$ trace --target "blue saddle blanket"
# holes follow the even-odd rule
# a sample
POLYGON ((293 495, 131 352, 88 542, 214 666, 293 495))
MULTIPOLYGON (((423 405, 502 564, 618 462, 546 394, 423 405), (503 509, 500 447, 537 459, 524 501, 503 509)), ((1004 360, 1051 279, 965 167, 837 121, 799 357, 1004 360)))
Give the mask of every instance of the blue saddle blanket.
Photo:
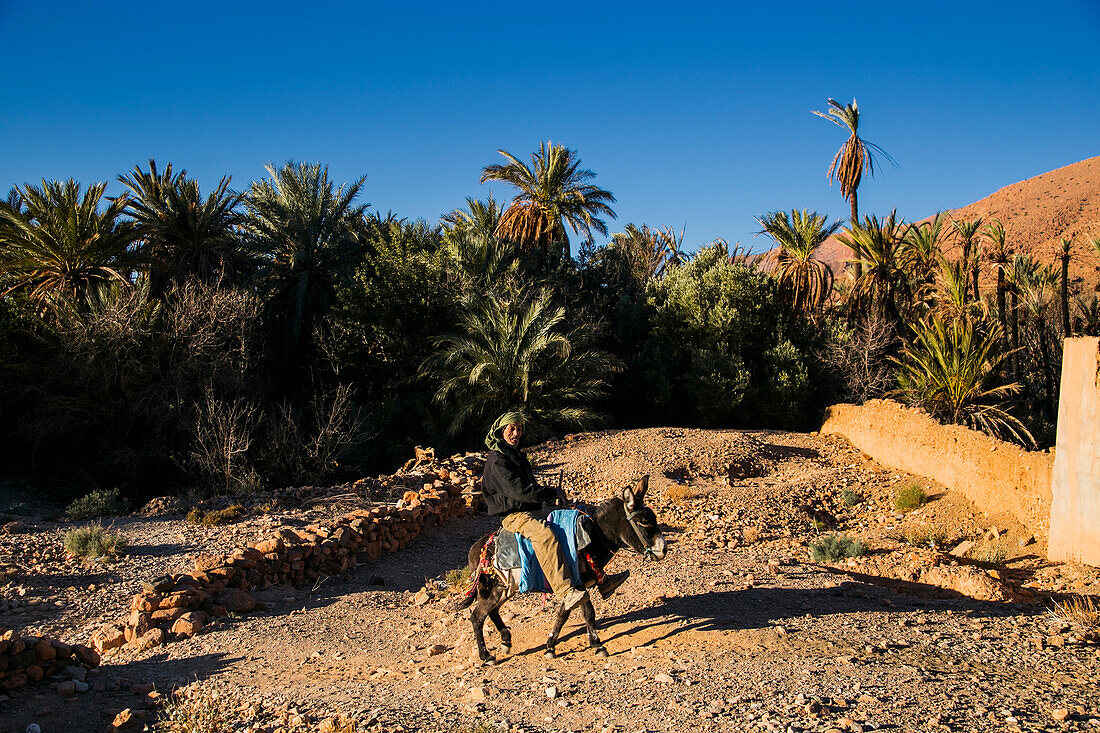
MULTIPOLYGON (((522 592, 550 592, 551 588, 546 580, 531 543, 527 538, 502 529, 498 532, 494 563, 501 569, 520 568, 517 591, 522 592)), ((575 509, 551 511, 546 518, 561 545, 575 585, 580 586, 579 550, 587 547, 591 540, 583 525, 581 512, 575 509)))

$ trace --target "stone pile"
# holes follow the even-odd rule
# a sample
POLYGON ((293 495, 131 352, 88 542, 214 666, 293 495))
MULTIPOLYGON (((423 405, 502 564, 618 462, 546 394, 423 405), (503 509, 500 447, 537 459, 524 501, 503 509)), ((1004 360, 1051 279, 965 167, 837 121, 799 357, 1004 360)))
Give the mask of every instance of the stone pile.
POLYGON ((0 691, 9 692, 23 687, 29 683, 38 682, 69 667, 93 668, 99 665, 100 657, 96 651, 85 645, 70 645, 55 639, 36 635, 22 636, 10 630, 0 633, 0 691))
POLYGON ((281 526, 272 537, 225 555, 199 555, 192 572, 167 575, 145 584, 143 592, 133 596, 127 618, 100 628, 93 636, 93 647, 103 654, 124 647, 139 651, 195 635, 212 619, 230 613, 244 613, 262 607, 250 593, 276 585, 302 585, 349 570, 354 564, 372 561, 406 546, 425 528, 468 513, 478 502, 483 458, 478 454, 469 454, 417 467, 384 480, 392 493, 404 490, 397 503, 352 511, 324 525, 317 524, 298 529, 281 526))

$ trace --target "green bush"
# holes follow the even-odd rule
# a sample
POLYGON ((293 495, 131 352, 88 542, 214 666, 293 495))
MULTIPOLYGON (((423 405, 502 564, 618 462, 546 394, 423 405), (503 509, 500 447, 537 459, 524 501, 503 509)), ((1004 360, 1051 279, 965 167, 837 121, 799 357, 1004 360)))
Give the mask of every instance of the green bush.
POLYGON ((929 547, 933 549, 942 549, 947 545, 949 540, 947 532, 940 528, 925 525, 911 528, 905 532, 905 539, 907 543, 915 547, 929 547))
POLYGON ((843 505, 847 507, 851 507, 856 505, 863 501, 863 497, 857 492, 851 489, 842 489, 840 497, 843 505))
POLYGON ((705 247, 688 264, 668 269, 662 277, 648 281, 644 302, 621 314, 617 336, 628 355, 627 366, 616 394, 621 403, 616 409, 637 424, 685 424, 706 427, 749 425, 785 427, 802 426, 808 421, 818 380, 807 354, 813 350, 818 335, 803 317, 788 311, 770 276, 741 262, 732 262, 728 247, 718 244, 705 247))
POLYGON ((909 512, 914 510, 925 504, 928 498, 923 489, 916 484, 912 484, 907 487, 899 490, 896 495, 894 501, 894 505, 897 510, 904 512, 909 512))
POLYGON ((980 563, 996 566, 1003 565, 1008 557, 1008 552, 1003 543, 998 542, 996 543, 983 543, 971 549, 967 556, 980 563))
POLYGON ((116 488, 108 490, 96 490, 71 502, 66 509, 66 515, 70 520, 77 521, 125 514, 128 510, 130 505, 128 500, 123 497, 120 489, 116 488))
POLYGON ((126 540, 122 533, 109 531, 99 524, 92 524, 70 530, 63 535, 63 546, 69 552, 79 557, 97 558, 119 554, 126 545, 126 540))
POLYGON ((817 562, 837 562, 844 559, 862 556, 866 551, 866 546, 861 542, 842 535, 835 535, 831 534, 822 536, 809 545, 812 559, 817 562))
POLYGON ((196 684, 177 692, 168 699, 164 707, 161 719, 154 725, 154 730, 164 733, 228 733, 234 729, 229 700, 204 684, 196 684))

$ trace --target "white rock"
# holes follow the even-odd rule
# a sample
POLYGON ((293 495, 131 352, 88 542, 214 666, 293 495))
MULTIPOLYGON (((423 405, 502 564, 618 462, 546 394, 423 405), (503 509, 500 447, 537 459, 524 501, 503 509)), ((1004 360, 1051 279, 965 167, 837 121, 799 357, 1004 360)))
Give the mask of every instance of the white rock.
POLYGON ((555 686, 551 686, 545 689, 546 696, 550 699, 556 699, 560 694, 559 689, 555 686))

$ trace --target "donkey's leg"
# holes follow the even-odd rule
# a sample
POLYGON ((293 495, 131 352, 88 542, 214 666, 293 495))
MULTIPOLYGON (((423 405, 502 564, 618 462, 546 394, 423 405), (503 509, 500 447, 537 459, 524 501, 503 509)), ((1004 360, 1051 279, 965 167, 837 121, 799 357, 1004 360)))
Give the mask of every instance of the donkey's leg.
POLYGON ((488 613, 487 609, 491 603, 490 599, 479 597, 475 605, 471 611, 470 617, 473 628, 475 641, 480 659, 483 664, 490 665, 494 664, 495 660, 486 647, 483 628, 488 613))
POLYGON ((587 630, 590 647, 594 648, 597 656, 604 657, 610 656, 600 640, 596 628, 596 616, 594 607, 590 598, 584 601, 580 606, 587 630))
POLYGON ((546 643, 546 648, 544 652, 544 657, 548 659, 555 658, 556 654, 555 649, 558 637, 572 610, 565 608, 564 604, 559 604, 558 609, 552 629, 546 643))
POLYGON ((510 630, 503 621, 500 615, 500 608, 503 604, 503 601, 501 605, 491 611, 488 616, 498 631, 501 638, 502 646, 502 651, 506 654, 511 653, 512 639, 510 630))

